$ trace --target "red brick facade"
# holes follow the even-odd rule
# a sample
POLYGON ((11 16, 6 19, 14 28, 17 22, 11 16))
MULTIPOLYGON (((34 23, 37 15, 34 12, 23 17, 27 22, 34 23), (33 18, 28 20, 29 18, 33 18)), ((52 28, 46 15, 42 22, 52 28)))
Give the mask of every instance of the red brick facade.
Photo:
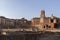
POLYGON ((41 29, 50 29, 59 28, 60 27, 59 23, 60 25, 60 19, 52 15, 51 17, 46 17, 45 15, 45 11, 43 10, 41 10, 41 14, 39 18, 33 18, 32 21, 32 26, 37 27, 41 29))
POLYGON ((36 18, 34 18, 31 20, 30 21, 24 18, 20 19, 12 19, 6 18, 2 16, 0 16, 0 28, 25 28, 36 27, 40 29, 49 29, 60 28, 60 18, 58 18, 52 15, 51 17, 46 17, 45 15, 45 11, 43 10, 41 10, 41 14, 40 17, 36 18))

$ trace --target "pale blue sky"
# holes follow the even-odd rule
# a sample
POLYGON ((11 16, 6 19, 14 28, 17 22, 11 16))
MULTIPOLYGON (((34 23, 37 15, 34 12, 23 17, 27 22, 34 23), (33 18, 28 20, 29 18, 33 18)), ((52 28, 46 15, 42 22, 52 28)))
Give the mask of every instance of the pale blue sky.
POLYGON ((39 17, 40 15, 41 8, 42 9, 46 10, 45 11, 46 16, 51 16, 51 14, 56 15, 54 16, 60 17, 60 0, 0 0, 0 16, 4 16, 8 18, 19 18, 19 19, 23 17, 25 17, 27 19, 32 19, 34 17, 39 17))

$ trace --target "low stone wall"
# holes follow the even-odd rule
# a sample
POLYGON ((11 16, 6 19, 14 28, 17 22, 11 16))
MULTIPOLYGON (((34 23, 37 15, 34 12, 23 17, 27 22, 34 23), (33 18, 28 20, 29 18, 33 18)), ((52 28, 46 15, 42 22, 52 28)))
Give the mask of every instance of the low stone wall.
POLYGON ((60 33, 58 32, 43 32, 39 34, 30 34, 26 33, 28 34, 23 34, 21 33, 20 35, 19 31, 17 35, 17 31, 16 33, 10 33, 10 35, 0 35, 0 40, 60 40, 60 33), (16 34, 16 35, 15 36, 15 34, 16 34))

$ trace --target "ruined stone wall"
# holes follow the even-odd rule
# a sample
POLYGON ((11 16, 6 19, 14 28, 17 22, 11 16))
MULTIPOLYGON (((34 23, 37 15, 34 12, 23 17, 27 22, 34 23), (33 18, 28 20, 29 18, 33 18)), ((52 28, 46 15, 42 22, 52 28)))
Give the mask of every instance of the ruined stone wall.
POLYGON ((17 35, 18 34, 14 35, 15 33, 11 35, 0 35, 0 40, 60 40, 60 33, 47 32, 43 32, 40 34, 21 34, 17 33, 19 34, 17 35))

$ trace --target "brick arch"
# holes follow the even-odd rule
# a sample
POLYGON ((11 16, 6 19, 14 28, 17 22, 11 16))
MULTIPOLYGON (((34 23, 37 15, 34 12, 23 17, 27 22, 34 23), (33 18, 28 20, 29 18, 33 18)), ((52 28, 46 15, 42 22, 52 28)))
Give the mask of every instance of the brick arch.
POLYGON ((44 28, 48 29, 52 27, 46 24, 44 27, 44 28))

